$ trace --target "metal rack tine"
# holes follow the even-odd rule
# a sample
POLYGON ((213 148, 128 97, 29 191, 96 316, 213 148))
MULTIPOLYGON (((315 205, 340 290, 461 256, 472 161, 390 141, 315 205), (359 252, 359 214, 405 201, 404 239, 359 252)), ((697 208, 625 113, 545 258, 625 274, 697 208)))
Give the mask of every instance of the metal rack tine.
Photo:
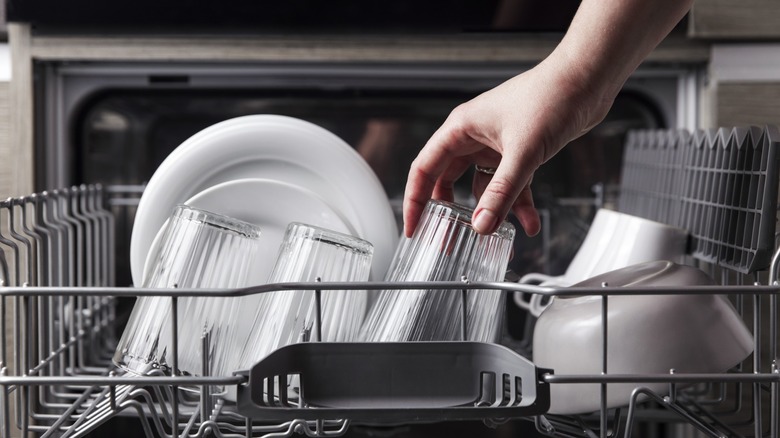
POLYGON ((24 228, 24 219, 26 219, 25 206, 25 201, 21 198, 14 198, 10 200, 11 205, 9 209, 10 214, 9 221, 9 233, 12 239, 13 239, 21 244, 20 248, 24 254, 23 259, 24 263, 22 275, 24 285, 33 286, 37 285, 36 276, 37 278, 37 259, 35 253, 35 246, 32 241, 21 233, 19 228, 24 228), (17 209, 22 214, 16 215, 17 209))
POLYGON ((69 202, 70 200, 69 211, 70 215, 76 225, 77 235, 77 245, 81 245, 81 254, 77 256, 80 264, 80 268, 77 273, 79 280, 78 285, 90 287, 94 286, 92 274, 92 260, 93 254, 91 226, 90 221, 84 216, 80 210, 81 206, 82 191, 80 187, 73 186, 69 192, 69 202))
POLYGON ((62 189, 53 191, 55 205, 53 209, 55 220, 60 223, 63 231, 62 254, 64 281, 62 285, 69 287, 74 287, 79 285, 76 279, 76 261, 78 253, 76 249, 76 240, 74 224, 70 221, 67 207, 68 203, 67 192, 68 189, 62 189))
POLYGON ((52 274, 50 278, 51 286, 62 286, 66 285, 66 252, 65 244, 67 240, 66 229, 59 219, 58 195, 58 191, 43 192, 43 203, 42 222, 45 227, 51 230, 53 236, 50 240, 51 248, 49 263, 51 268, 52 274))
POLYGON ((92 185, 86 187, 86 194, 82 208, 93 223, 94 231, 93 239, 95 250, 94 267, 95 265, 95 277, 94 284, 98 286, 104 286, 108 285, 107 278, 107 269, 106 262, 108 257, 106 229, 106 225, 99 210, 98 201, 99 192, 96 186, 92 185))
POLYGON ((19 203, 21 211, 21 232, 31 240, 32 255, 35 265, 33 282, 29 286, 38 286, 46 284, 46 277, 44 265, 44 261, 48 255, 45 249, 45 240, 44 235, 35 230, 35 224, 37 212, 37 196, 34 194, 27 197, 21 198, 19 203))

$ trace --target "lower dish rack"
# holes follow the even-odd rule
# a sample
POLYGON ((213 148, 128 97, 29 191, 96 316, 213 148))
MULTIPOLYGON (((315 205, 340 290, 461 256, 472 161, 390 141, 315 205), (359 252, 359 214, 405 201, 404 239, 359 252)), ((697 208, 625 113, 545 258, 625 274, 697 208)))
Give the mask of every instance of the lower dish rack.
MULTIPOLYGON (((13 343, 5 348, 22 358, 18 365, 23 372, 11 374, 5 360, 1 379, 2 389, 3 436, 12 436, 15 430, 43 435, 84 436, 115 415, 137 414, 147 436, 288 436, 299 432, 311 436, 339 436, 352 424, 394 424, 479 419, 493 425, 515 418, 534 422, 541 433, 552 436, 632 436, 632 430, 644 420, 688 423, 709 436, 777 436, 778 390, 780 379, 775 360, 766 370, 758 360, 741 366, 725 374, 597 375, 555 375, 552 370, 539 369, 514 351, 498 345, 465 342, 382 344, 301 343, 279 349, 248 371, 231 377, 159 376, 124 376, 110 365, 114 337, 111 316, 112 296, 170 294, 171 301, 205 292, 106 288, 5 287, 1 292, 19 317, 3 324, 14 333, 13 343), (587 416, 545 416, 549 403, 549 387, 556 384, 593 383, 604 385, 629 382, 637 386, 627 409, 606 410, 587 416), (53 318, 53 333, 64 331, 65 342, 47 352, 37 334, 51 329, 45 324, 31 323, 36 315, 48 315, 52 309, 47 303, 64 302, 65 319, 53 318), (239 403, 231 404, 214 395, 214 386, 236 385, 239 403), (301 397, 289 398, 284 395, 289 374, 300 378, 301 397), (657 394, 643 387, 644 383, 661 381, 670 384, 669 394, 657 394), (197 395, 178 390, 183 386, 200 388, 197 395), (752 392, 745 402, 742 395, 752 392)), ((512 284, 475 284, 467 286, 556 295, 577 294, 621 294, 617 288, 552 290, 512 284)), ((776 307, 776 286, 743 286, 717 290, 755 299, 771 298, 776 307)), ((284 284, 252 289, 208 292, 227 296, 281 289, 311 289, 315 284, 284 284)), ((403 286, 368 282, 352 286, 389 288, 403 286)), ((416 284, 426 288, 453 288, 455 283, 416 284)), ((776 312, 771 312, 774 331, 766 334, 776 339, 776 312)), ((320 282, 322 290, 345 286, 320 282)), ((649 294, 654 290, 633 290, 629 292, 649 294)), ((776 357, 776 348, 770 348, 770 356, 776 357)), ((754 347, 760 352, 760 341, 754 347)))
MULTIPOLYGON (((637 431, 647 424, 677 425, 707 436, 778 436, 780 374, 778 370, 777 275, 780 253, 776 253, 771 271, 752 277, 707 265, 702 267, 725 285, 713 287, 687 287, 672 291, 655 288, 550 288, 506 282, 498 283, 441 282, 431 283, 289 283, 234 290, 208 290, 112 288, 112 217, 100 202, 103 196, 101 187, 84 186, 0 202, 0 243, 5 251, 0 262, 3 285, 0 289, 0 329, 5 334, 0 351, 0 436, 84 436, 97 432, 110 419, 129 415, 137 419, 146 436, 280 437, 301 434, 312 437, 342 436, 354 426, 389 426, 411 423, 477 419, 492 427, 514 419, 529 423, 542 435, 566 437, 646 436, 637 431), (605 353, 601 374, 565 375, 535 366, 528 358, 528 339, 502 345, 467 342, 383 344, 300 343, 279 349, 253 367, 228 377, 151 375, 141 377, 122 374, 111 362, 117 339, 117 301, 125 297, 168 296, 175 311, 181 296, 237 296, 275 291, 333 289, 427 289, 458 290, 487 289, 553 296, 592 296, 602 301, 603 311, 609 310, 609 297, 620 295, 687 294, 728 294, 754 334, 753 356, 728 372, 705 374, 613 374, 605 353), (550 387, 563 384, 598 384, 602 389, 601 410, 587 415, 549 415, 550 387), (623 408, 607 409, 604 393, 619 382, 637 386, 623 408), (239 397, 234 404, 218 396, 218 387, 235 386, 239 397), (668 391, 657 393, 645 387, 649 383, 668 383, 668 391), (286 390, 289 379, 297 380, 297 393, 286 390)), ((603 325, 602 351, 608 350, 608 326, 603 325)), ((208 336, 203 337, 203 351, 208 351, 208 336)), ((169 323, 178 326, 175 315, 169 323)))

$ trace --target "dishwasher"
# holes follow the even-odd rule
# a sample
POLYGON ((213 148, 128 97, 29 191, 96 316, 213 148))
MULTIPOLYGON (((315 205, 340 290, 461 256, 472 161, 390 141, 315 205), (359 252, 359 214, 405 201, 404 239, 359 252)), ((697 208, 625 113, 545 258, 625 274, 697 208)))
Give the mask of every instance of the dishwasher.
MULTIPOLYGON (((634 131, 626 138, 618 210, 690 230, 687 261, 716 279, 718 285, 681 287, 549 287, 508 281, 495 283, 447 282, 284 283, 229 290, 115 288, 115 224, 111 209, 130 204, 138 194, 134 187, 83 185, 41 192, 0 202, 1 330, 4 334, 0 356, 0 436, 98 436, 107 422, 123 417, 134 418, 145 436, 230 437, 342 436, 362 427, 368 436, 404 436, 398 426, 417 423, 436 426, 466 420, 484 423, 486 431, 511 421, 529 425, 539 436, 572 437, 695 436, 778 437, 780 374, 778 367, 778 271, 780 255, 776 242, 779 131, 771 126, 696 131, 660 130, 634 131), (601 367, 598 373, 567 375, 533 364, 529 334, 501 345, 460 341, 425 343, 337 343, 303 342, 278 349, 249 370, 239 370, 230 377, 209 377, 207 364, 201 376, 153 374, 141 377, 122 374, 111 362, 120 329, 116 302, 126 297, 159 296, 170 299, 174 371, 177 357, 177 306, 182 296, 239 296, 285 290, 325 290, 347 288, 377 290, 398 289, 437 289, 459 291, 489 289, 550 297, 594 297, 600 305, 601 367), (752 333, 752 354, 735 368, 717 373, 616 374, 608 359, 608 308, 617 296, 699 295, 707 293, 727 296, 752 333), (598 410, 582 415, 548 414, 555 385, 598 384, 598 410), (607 392, 616 383, 635 387, 624 407, 607 407, 607 392), (301 379, 300 397, 291 401, 282 389, 290 375, 301 379), (214 393, 215 386, 236 386, 237 403, 226 402, 214 393), (664 391, 649 389, 649 384, 662 384, 664 391)), ((208 351, 208 335, 202 337, 203 351, 208 351)))

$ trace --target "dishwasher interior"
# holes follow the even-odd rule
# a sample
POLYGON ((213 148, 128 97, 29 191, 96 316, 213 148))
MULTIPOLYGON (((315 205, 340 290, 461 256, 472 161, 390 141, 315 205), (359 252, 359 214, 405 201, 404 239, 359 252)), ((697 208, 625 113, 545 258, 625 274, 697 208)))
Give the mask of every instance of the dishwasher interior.
MULTIPOLYGON (((505 346, 465 342, 386 344, 303 343, 280 349, 253 369, 227 377, 210 377, 206 365, 201 376, 158 375, 134 376, 122 373, 110 362, 122 324, 116 305, 124 298, 155 295, 169 298, 174 311, 181 297, 203 295, 235 296, 281 290, 327 290, 345 287, 336 283, 268 285, 238 290, 151 289, 115 287, 115 210, 130 207, 139 194, 136 187, 86 185, 42 192, 0 202, 0 272, 2 276, 0 376, 1 436, 98 436, 108 422, 124 417, 134 419, 146 436, 340 436, 360 430, 367 436, 404 436, 404 424, 425 424, 427 436, 458 436, 444 426, 461 420, 482 423, 485 433, 519 421, 538 435, 566 437, 670 436, 674 431, 712 436, 778 436, 778 307, 776 226, 779 134, 773 126, 689 132, 678 130, 649 130, 630 133, 626 141, 618 204, 619 211, 686 228, 692 234, 686 263, 699 267, 718 282, 718 286, 665 288, 639 287, 549 287, 512 282, 492 283, 453 282, 406 284, 377 282, 355 283, 350 287, 374 290, 419 288, 460 290, 485 289, 545 296, 592 296, 599 300, 602 313, 601 373, 569 375, 538 367, 530 359, 531 317, 521 336, 506 336, 505 346), (745 361, 724 373, 614 374, 609 370, 606 316, 611 297, 631 295, 705 294, 727 295, 753 334, 753 352, 745 361), (551 387, 567 384, 597 384, 600 392, 600 410, 582 415, 548 415, 551 387), (607 408, 606 395, 612 385, 623 383, 636 386, 625 407, 607 408), (311 390, 289 400, 284 390, 285 375, 299 376, 311 390), (236 386, 238 403, 227 402, 214 394, 220 386, 236 386), (647 389, 653 383, 663 383, 664 391, 647 389), (197 387, 198 391, 182 391, 181 387, 197 387), (327 368, 321 359, 333 359, 327 368)), ((203 335, 203 350, 208 351, 209 335, 203 335)), ((174 315, 170 322, 175 329, 179 322, 174 315)), ((173 329, 174 359, 177 344, 173 329)))

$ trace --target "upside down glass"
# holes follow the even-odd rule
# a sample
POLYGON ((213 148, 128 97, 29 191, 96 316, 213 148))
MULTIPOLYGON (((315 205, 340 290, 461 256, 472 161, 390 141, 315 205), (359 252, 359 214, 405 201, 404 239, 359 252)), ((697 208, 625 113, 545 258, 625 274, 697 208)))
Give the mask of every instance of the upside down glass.
MULTIPOLYGON (((321 292, 322 315, 320 335, 316 322, 316 303, 314 290, 300 291, 282 291, 265 294, 263 304, 253 309, 256 313, 249 337, 236 351, 242 353, 239 360, 230 364, 233 371, 248 368, 276 349, 306 338, 334 342, 356 341, 366 312, 368 293, 364 290, 331 290, 321 292)), ((365 240, 322 228, 299 223, 292 223, 288 226, 275 265, 267 283, 296 282, 347 282, 368 281, 374 247, 365 240)))
MULTIPOLYGON (((261 249, 259 227, 221 215, 181 205, 176 208, 161 236, 159 249, 151 254, 142 286, 148 288, 236 288, 246 286, 256 255, 261 249)), ((143 375, 158 369, 167 374, 171 372, 172 362, 171 299, 167 297, 140 297, 135 305, 114 356, 114 362, 124 370, 143 375)), ((230 334, 229 325, 224 318, 232 312, 237 298, 186 297, 179 299, 178 363, 181 373, 200 375, 202 364, 201 336, 207 331, 210 335, 209 357, 215 357, 215 347, 225 343, 230 334)))
MULTIPOLYGON (((385 280, 396 282, 419 281, 460 281, 463 277, 473 282, 503 281, 516 229, 506 221, 492 235, 480 235, 473 228, 471 222, 473 210, 456 204, 432 200, 427 204, 418 226, 412 238, 405 238, 400 242, 385 280)), ((386 290, 381 292, 369 312, 361 334, 363 340, 371 342, 462 340, 462 303, 460 290, 386 290)), ((473 290, 468 292, 466 301, 467 341, 494 342, 499 338, 505 297, 504 292, 489 290, 473 290)))

